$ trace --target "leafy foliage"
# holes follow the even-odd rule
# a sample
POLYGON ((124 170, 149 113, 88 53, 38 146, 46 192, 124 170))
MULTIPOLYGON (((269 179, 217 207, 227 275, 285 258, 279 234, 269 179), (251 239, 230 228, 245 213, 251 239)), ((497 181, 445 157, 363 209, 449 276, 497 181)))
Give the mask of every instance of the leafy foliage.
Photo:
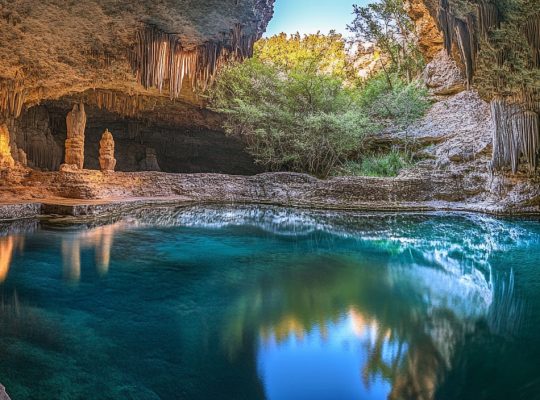
POLYGON ((374 131, 376 127, 360 109, 355 90, 344 87, 341 81, 335 77, 298 70, 285 75, 277 68, 256 58, 243 63, 226 67, 222 72, 211 94, 214 109, 226 115, 225 129, 230 134, 240 135, 245 141, 248 150, 258 162, 270 170, 285 170, 305 172, 324 177, 350 154, 359 150, 365 135, 374 131))
POLYGON ((421 71, 424 65, 423 57, 417 46, 417 39, 413 22, 405 11, 403 0, 381 0, 362 7, 354 4, 355 19, 348 29, 355 34, 359 40, 374 43, 391 62, 385 63, 384 58, 380 58, 383 70, 388 74, 393 72, 409 81, 421 71))
POLYGON ((388 126, 395 126, 403 128, 409 125, 415 120, 421 117, 426 112, 430 105, 427 95, 426 87, 420 86, 417 82, 407 83, 400 79, 395 74, 389 77, 379 74, 363 84, 360 90, 360 104, 367 112, 371 118, 378 121, 382 124, 388 126))
POLYGON ((334 76, 343 80, 347 78, 350 71, 349 61, 345 47, 346 47, 345 41, 341 35, 332 31, 326 35, 319 33, 306 35, 302 36, 298 33, 289 36, 284 33, 260 40, 255 44, 255 52, 259 60, 272 65, 287 73, 294 71, 303 71, 334 76))
POLYGON ((413 84, 404 83, 397 72, 385 75, 377 75, 369 80, 355 85, 350 77, 344 39, 339 35, 332 32, 328 35, 287 36, 283 34, 256 43, 254 58, 241 63, 227 65, 221 70, 209 96, 211 108, 225 116, 224 128, 228 134, 235 135, 243 139, 250 154, 269 171, 284 170, 309 173, 322 177, 332 174, 349 160, 362 154, 364 138, 388 125, 403 126, 422 115, 428 106, 424 90, 413 84))
POLYGON ((398 175, 401 170, 413 164, 410 157, 404 153, 396 150, 393 150, 385 154, 374 154, 368 155, 362 158, 361 161, 347 161, 338 174, 345 175, 371 176, 378 177, 394 177, 398 175))

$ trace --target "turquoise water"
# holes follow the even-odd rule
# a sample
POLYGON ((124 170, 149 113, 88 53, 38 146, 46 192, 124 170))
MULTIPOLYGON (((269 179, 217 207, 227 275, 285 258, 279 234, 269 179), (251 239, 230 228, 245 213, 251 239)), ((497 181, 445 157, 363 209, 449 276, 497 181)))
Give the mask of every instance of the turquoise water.
POLYGON ((0 225, 0 381, 13 399, 192 399, 344 400, 353 399, 540 399, 540 222, 536 220, 501 220, 474 215, 407 215, 310 212, 248 206, 236 208, 155 209, 92 226, 65 228, 42 226, 35 222, 0 225))

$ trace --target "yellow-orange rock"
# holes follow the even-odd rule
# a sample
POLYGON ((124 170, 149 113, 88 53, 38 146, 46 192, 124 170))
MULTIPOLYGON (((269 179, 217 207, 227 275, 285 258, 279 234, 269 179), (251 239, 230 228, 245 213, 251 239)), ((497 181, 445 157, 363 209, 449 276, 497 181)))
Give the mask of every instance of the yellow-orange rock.
POLYGON ((0 168, 12 168, 15 163, 11 153, 10 139, 9 130, 5 124, 1 124, 0 127, 0 168))
POLYGON ((115 170, 116 160, 114 156, 115 148, 114 138, 110 132, 107 129, 103 134, 100 143, 99 156, 99 160, 101 171, 105 172, 107 171, 111 172, 115 170))
POLYGON ((83 102, 79 104, 75 104, 71 112, 67 116, 66 120, 67 128, 67 138, 65 144, 65 164, 79 168, 77 169, 82 169, 84 164, 84 145, 86 121, 86 115, 83 102))
POLYGON ((431 61, 435 56, 443 47, 443 38, 441 33, 438 28, 436 20, 436 11, 438 6, 438 2, 431 0, 404 0, 404 6, 405 10, 415 24, 419 48, 424 55, 427 61, 431 61))

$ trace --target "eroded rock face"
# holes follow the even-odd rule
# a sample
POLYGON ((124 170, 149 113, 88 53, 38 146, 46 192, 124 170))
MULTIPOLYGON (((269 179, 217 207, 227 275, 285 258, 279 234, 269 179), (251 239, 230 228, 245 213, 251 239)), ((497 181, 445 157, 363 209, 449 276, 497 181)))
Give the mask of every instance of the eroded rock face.
POLYGON ((67 138, 65 144, 65 164, 81 169, 83 168, 84 162, 84 143, 85 139, 86 117, 84 106, 85 105, 81 103, 75 105, 70 113, 69 112, 66 119, 67 131, 67 138))
POLYGON ((404 3, 405 10, 414 22, 416 27, 416 32, 419 39, 419 45, 420 49, 428 61, 433 59, 443 47, 443 38, 437 26, 436 19, 438 4, 437 5, 438 0, 405 0, 404 3))
POLYGON ((455 94, 466 89, 466 80, 456 63, 444 50, 440 50, 427 65, 423 74, 423 78, 426 85, 434 95, 448 95, 455 94))
POLYGON ((100 167, 102 172, 114 172, 116 164, 116 160, 114 156, 115 150, 115 145, 114 141, 113 136, 107 129, 103 134, 100 141, 99 158, 100 167))
MULTIPOLYGON (((273 13, 273 0, 144 0, 140 1, 124 0, 88 0, 65 3, 54 0, 20 0, 14 1, 0 0, 0 113, 18 117, 24 105, 34 104, 47 99, 56 99, 69 94, 80 93, 90 89, 118 91, 122 93, 152 97, 168 97, 166 92, 160 93, 153 83, 146 89, 141 84, 142 70, 135 65, 139 52, 149 40, 141 41, 141 33, 151 26, 165 35, 173 33, 178 46, 187 51, 195 51, 201 46, 211 45, 217 49, 227 49, 233 52, 244 45, 249 38, 256 39, 262 34, 273 13)), ((198 104, 191 85, 186 85, 179 94, 182 100, 198 104)), ((199 72, 211 64, 202 58, 197 60, 199 72)), ((161 66, 166 60, 156 59, 161 66)))
MULTIPOLYGON (((63 148, 62 144, 66 137, 55 139, 53 132, 54 128, 51 123, 51 119, 47 109, 43 106, 37 106, 25 111, 20 117, 13 121, 11 129, 14 141, 19 150, 20 155, 22 150, 25 153, 27 165, 32 168, 53 171, 58 171, 63 158, 63 148)), ((62 116, 62 124, 65 124, 65 112, 62 116)), ((19 162, 23 163, 21 156, 19 156, 19 162)))

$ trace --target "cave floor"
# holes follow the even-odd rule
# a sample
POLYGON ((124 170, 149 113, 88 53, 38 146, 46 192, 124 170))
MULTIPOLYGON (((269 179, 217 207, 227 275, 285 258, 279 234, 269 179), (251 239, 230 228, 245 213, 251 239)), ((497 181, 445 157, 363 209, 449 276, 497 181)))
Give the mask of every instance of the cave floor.
POLYGON ((153 172, 126 172, 104 173, 93 170, 84 170, 65 172, 42 172, 24 168, 9 171, 0 188, 0 220, 26 218, 51 215, 64 217, 87 218, 118 214, 134 209, 164 205, 219 204, 269 204, 290 207, 339 210, 376 211, 466 211, 496 214, 540 214, 540 185, 529 185, 521 187, 514 182, 504 181, 511 186, 491 190, 494 181, 487 176, 478 174, 472 180, 470 174, 430 170, 410 170, 394 178, 358 177, 338 177, 322 180, 303 174, 280 172, 246 176, 208 173, 188 174, 153 172))

